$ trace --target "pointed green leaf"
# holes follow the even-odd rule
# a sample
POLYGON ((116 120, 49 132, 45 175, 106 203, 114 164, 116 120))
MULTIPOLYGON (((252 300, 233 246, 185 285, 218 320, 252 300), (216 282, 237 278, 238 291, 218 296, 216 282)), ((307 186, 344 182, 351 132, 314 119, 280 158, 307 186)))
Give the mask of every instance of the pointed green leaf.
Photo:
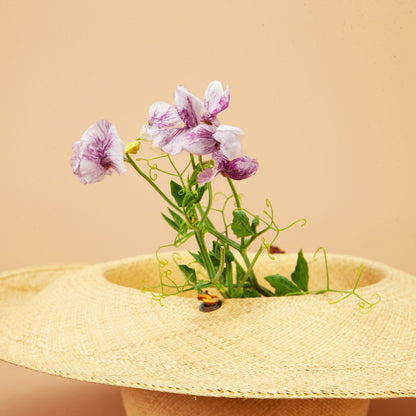
POLYGON ((173 181, 171 181, 170 184, 171 193, 178 205, 181 207, 183 206, 183 202, 185 195, 185 189, 180 185, 173 181))
POLYGON ((168 209, 173 219, 177 226, 177 230, 181 235, 185 235, 188 230, 188 227, 186 223, 182 218, 182 217, 175 212, 169 208, 168 209))
POLYGON ((177 265, 185 276, 188 282, 189 281, 190 281, 195 284, 196 282, 196 273, 194 268, 190 268, 189 266, 185 265, 177 265))
POLYGON ((291 293, 295 293, 300 292, 299 288, 284 276, 277 274, 276 274, 268 276, 264 279, 269 282, 271 286, 275 289, 275 295, 278 296, 283 296, 291 293))
POLYGON ((175 231, 179 232, 179 226, 174 222, 176 221, 174 221, 162 213, 161 214, 166 221, 175 231))
POLYGON ((169 208, 168 207, 169 212, 171 215, 173 219, 178 226, 181 226, 184 221, 181 216, 174 211, 169 208))
POLYGON ((298 252, 298 257, 296 267, 294 271, 291 275, 291 278, 294 283, 303 291, 307 291, 308 289, 308 279, 309 281, 308 265, 303 255, 303 253, 302 249, 298 252))
POLYGON ((233 211, 233 220, 231 226, 232 230, 237 237, 245 237, 250 236, 254 234, 249 221, 248 217, 245 213, 245 212, 239 209, 237 209, 233 211))
POLYGON ((201 256, 199 252, 197 253, 190 252, 190 253, 198 263, 204 267, 205 267, 201 256))
POLYGON ((200 202, 204 194, 208 187, 207 183, 206 185, 205 183, 204 185, 198 188, 197 188, 195 197, 194 198, 194 203, 196 204, 200 202))

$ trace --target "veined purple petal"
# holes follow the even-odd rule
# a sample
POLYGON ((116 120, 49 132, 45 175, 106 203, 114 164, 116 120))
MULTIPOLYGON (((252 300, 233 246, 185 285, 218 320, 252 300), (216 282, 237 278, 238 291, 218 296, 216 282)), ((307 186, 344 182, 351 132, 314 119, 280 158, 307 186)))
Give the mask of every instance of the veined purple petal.
POLYGON ((86 159, 81 159, 78 169, 78 172, 74 171, 74 172, 82 184, 90 184, 102 181, 106 175, 110 175, 112 174, 111 170, 105 168, 99 164, 98 164, 93 161, 86 159))
POLYGON ((215 174, 213 169, 209 168, 207 168, 200 172, 197 179, 199 184, 202 185, 212 180, 216 174, 215 174))
POLYGON ((217 81, 212 81, 208 86, 205 92, 204 97, 204 107, 211 117, 215 118, 217 114, 221 112, 226 109, 229 105, 230 99, 230 94, 228 86, 224 92, 221 82, 217 81))
POLYGON ((124 144, 119 137, 116 127, 107 120, 100 120, 89 127, 82 136, 80 141, 73 143, 73 149, 74 153, 70 161, 73 171, 82 183, 94 183, 102 180, 106 174, 110 175, 113 168, 119 175, 126 171, 124 163, 124 144))
POLYGON ((186 128, 166 128, 164 129, 148 129, 148 133, 152 139, 154 146, 159 147, 163 151, 172 155, 180 153, 183 149, 183 140, 187 132, 190 130, 186 128))
POLYGON ((235 180, 240 180, 245 179, 253 175, 257 172, 259 165, 257 161, 253 158, 248 157, 244 156, 232 160, 232 161, 228 162, 227 166, 222 171, 223 174, 228 177, 235 180))
POLYGON ((236 127, 226 125, 222 125, 217 128, 215 133, 213 135, 214 139, 220 144, 219 148, 220 152, 224 154, 229 160, 237 156, 241 151, 241 144, 238 135, 244 135, 244 132, 240 129, 236 127))
POLYGON ((203 184, 211 181, 217 174, 221 172, 227 167, 228 163, 228 159, 221 153, 217 151, 215 151, 212 156, 214 161, 214 167, 213 169, 209 168, 204 169, 198 176, 198 182, 199 184, 203 184))
POLYGON ((213 126, 205 124, 201 124, 196 127, 189 132, 186 136, 183 141, 183 148, 189 152, 196 155, 204 155, 212 153, 215 151, 217 142, 213 137, 213 133, 215 132, 216 128, 213 126))
POLYGON ((175 107, 181 119, 187 127, 195 127, 200 123, 201 117, 204 112, 204 107, 202 102, 198 98, 193 95, 183 86, 178 86, 175 91, 174 98, 175 107))
POLYGON ((150 106, 149 111, 149 118, 148 122, 150 126, 163 127, 167 127, 176 125, 182 122, 179 115, 174 106, 164 102, 156 102, 150 106))

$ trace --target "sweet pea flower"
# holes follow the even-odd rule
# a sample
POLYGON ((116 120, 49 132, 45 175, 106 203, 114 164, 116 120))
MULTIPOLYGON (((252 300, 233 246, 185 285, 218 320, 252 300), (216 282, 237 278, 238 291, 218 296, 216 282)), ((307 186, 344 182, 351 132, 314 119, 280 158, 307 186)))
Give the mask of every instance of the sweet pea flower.
POLYGON ((149 108, 149 117, 146 133, 153 140, 153 144, 165 152, 173 155, 185 150, 199 155, 212 153, 216 150, 223 150, 228 157, 240 151, 238 135, 243 134, 242 130, 229 126, 221 126, 216 116, 228 107, 230 100, 229 89, 223 90, 222 84, 218 81, 213 81, 208 86, 205 92, 203 102, 193 95, 183 86, 178 86, 175 91, 174 98, 174 106, 164 102, 156 102, 149 108))
POLYGON ((188 133, 182 140, 182 145, 184 149, 191 153, 198 155, 204 155, 216 152, 219 152, 229 159, 236 157, 241 152, 241 144, 238 136, 245 134, 242 130, 236 127, 225 125, 221 125, 218 127, 206 124, 201 124, 188 133))
POLYGON ((124 163, 124 145, 119 136, 116 128, 113 124, 106 120, 99 120, 93 124, 85 131, 80 140, 74 143, 72 148, 74 153, 71 158, 70 163, 74 173, 83 184, 90 184, 101 181, 107 175, 112 175, 112 168, 119 174, 123 174, 126 170, 124 163))
POLYGON ((246 156, 239 157, 229 161, 221 152, 215 152, 213 155, 214 165, 214 169, 208 168, 204 169, 198 176, 198 183, 201 185, 211 181, 214 177, 220 173, 224 176, 234 180, 242 180, 252 176, 257 172, 259 165, 257 161, 253 158, 246 156))

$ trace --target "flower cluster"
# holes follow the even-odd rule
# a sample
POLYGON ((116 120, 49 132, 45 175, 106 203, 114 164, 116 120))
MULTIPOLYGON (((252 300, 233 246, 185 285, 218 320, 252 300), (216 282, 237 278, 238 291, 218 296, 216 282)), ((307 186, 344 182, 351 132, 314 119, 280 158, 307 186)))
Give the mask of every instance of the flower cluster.
POLYGON ((267 207, 260 215, 245 209, 233 181, 249 178, 257 172, 259 166, 256 160, 247 156, 239 156, 241 149, 240 137, 244 134, 240 128, 219 123, 218 115, 230 105, 230 95, 228 87, 224 90, 219 81, 213 81, 208 85, 202 101, 193 95, 183 86, 177 86, 174 95, 174 105, 163 102, 157 102, 150 106, 148 121, 143 127, 139 138, 125 145, 121 140, 115 126, 106 120, 97 121, 85 131, 80 140, 73 144, 74 153, 71 159, 72 170, 83 184, 98 182, 114 171, 122 175, 126 170, 125 164, 129 165, 167 202, 167 210, 161 214, 166 223, 174 230, 175 236, 172 244, 163 244, 156 251, 159 267, 160 281, 159 292, 151 288, 154 298, 160 300, 169 294, 177 294, 187 291, 197 291, 203 311, 215 310, 222 304, 218 297, 209 293, 207 289, 212 289, 224 298, 235 298, 316 294, 331 292, 342 294, 341 300, 353 295, 360 299, 360 307, 368 310, 379 301, 370 302, 362 298, 356 291, 362 270, 358 271, 355 285, 351 291, 330 289, 328 274, 326 289, 310 291, 308 287, 309 277, 308 265, 300 249, 294 270, 289 277, 278 274, 263 276, 263 282, 257 279, 254 267, 262 252, 283 253, 274 243, 281 232, 299 223, 303 226, 307 221, 300 219, 283 228, 278 227, 270 201, 266 200, 267 207), (175 258, 175 263, 185 277, 181 284, 175 283, 170 276, 170 270, 166 270, 167 263, 159 257, 159 250, 172 246, 175 250, 193 238, 199 249, 190 252, 194 261, 180 265, 181 258, 175 258), (214 193, 211 181, 220 173, 225 177, 231 193, 214 193), (148 158, 142 156, 141 140, 150 140, 153 146, 162 151, 148 158), (169 178, 169 186, 160 186, 156 182, 160 173, 169 178), (177 164, 173 156, 183 152, 187 153, 187 157, 179 159, 177 164), (140 151, 140 157, 132 157, 140 151))
POLYGON ((253 175, 258 170, 258 164, 256 160, 246 156, 235 158, 241 152, 240 136, 244 134, 242 130, 236 127, 220 124, 217 115, 229 107, 230 97, 229 89, 224 90, 219 81, 213 81, 208 86, 205 92, 203 102, 193 95, 183 86, 178 86, 175 91, 174 98, 174 106, 164 102, 156 102, 149 108, 149 118, 146 132, 156 146, 160 147, 164 151, 172 155, 179 153, 184 150, 196 155, 204 155, 211 154, 215 164, 214 169, 207 168, 199 175, 198 180, 200 184, 210 181, 216 174, 221 173, 235 180, 241 180, 253 175))
MULTIPOLYGON (((164 102, 157 102, 151 105, 147 124, 145 125, 143 137, 152 140, 154 146, 159 148, 167 154, 174 155, 186 151, 194 155, 203 156, 210 155, 214 165, 213 167, 205 166, 198 176, 198 181, 201 185, 210 181, 219 173, 232 179, 239 180, 245 179, 255 174, 258 168, 258 162, 254 159, 247 156, 237 157, 241 150, 240 136, 245 133, 237 127, 221 124, 216 116, 229 106, 230 100, 230 95, 228 87, 224 90, 219 81, 212 81, 205 91, 203 102, 192 94, 183 86, 178 86, 175 91, 174 98, 174 106, 164 102)), ((100 181, 113 169, 119 174, 124 173, 125 169, 123 161, 125 148, 119 137, 115 126, 105 120, 100 120, 89 127, 80 140, 73 145, 74 154, 70 161, 74 172, 83 183, 92 183, 100 181)))

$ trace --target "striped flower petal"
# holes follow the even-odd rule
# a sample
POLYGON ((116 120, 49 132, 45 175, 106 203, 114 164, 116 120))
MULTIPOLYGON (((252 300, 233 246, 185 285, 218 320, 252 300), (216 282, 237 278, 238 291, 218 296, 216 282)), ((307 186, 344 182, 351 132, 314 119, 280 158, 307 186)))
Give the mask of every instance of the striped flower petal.
POLYGON ((209 154, 214 152, 216 148, 217 142, 213 137, 216 128, 213 126, 205 124, 201 124, 190 131, 186 136, 183 141, 183 148, 189 152, 196 155, 204 155, 209 154))
POLYGON ((204 97, 204 106, 211 118, 216 118, 217 114, 225 110, 229 106, 230 98, 230 94, 228 86, 224 92, 221 82, 217 81, 212 81, 208 86, 205 92, 204 97))
POLYGON ((179 115, 174 106, 164 102, 155 102, 149 109, 149 116, 148 123, 150 126, 163 127, 168 127, 178 125, 181 121, 179 115))
POLYGON ((175 107, 181 119, 187 127, 196 127, 200 123, 201 117, 204 112, 204 107, 202 102, 196 97, 189 92, 186 87, 182 86, 178 86, 175 91, 174 98, 175 107))

